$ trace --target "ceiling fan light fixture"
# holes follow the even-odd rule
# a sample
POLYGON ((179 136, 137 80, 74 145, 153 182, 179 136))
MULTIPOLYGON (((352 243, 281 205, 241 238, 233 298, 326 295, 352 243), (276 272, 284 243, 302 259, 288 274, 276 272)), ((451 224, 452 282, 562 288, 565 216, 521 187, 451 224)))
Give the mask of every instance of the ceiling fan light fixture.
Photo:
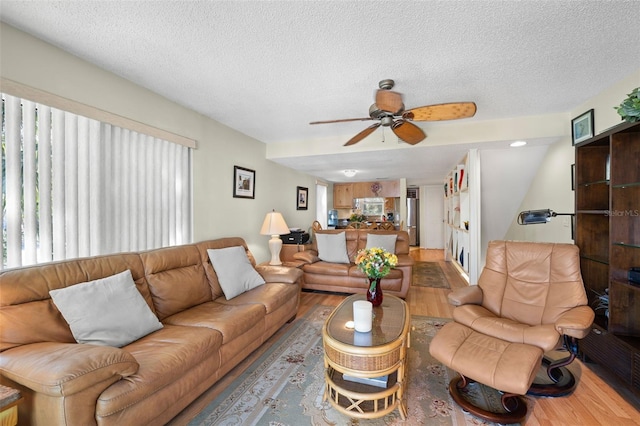
POLYGON ((385 116, 380 119, 381 121, 381 125, 385 127, 391 126, 394 123, 393 116, 385 116))
POLYGON ((343 172, 345 176, 350 178, 355 176, 357 174, 357 170, 349 169, 348 170, 344 170, 343 172))

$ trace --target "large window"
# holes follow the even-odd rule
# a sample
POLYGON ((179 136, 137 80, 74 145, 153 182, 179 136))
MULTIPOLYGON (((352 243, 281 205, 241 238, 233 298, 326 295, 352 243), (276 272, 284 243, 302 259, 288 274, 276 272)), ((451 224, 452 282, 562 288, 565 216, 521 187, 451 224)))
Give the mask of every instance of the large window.
POLYGON ((190 149, 185 146, 2 93, 2 144, 0 181, 2 192, 0 217, 2 225, 1 268, 13 267, 57 260, 119 252, 142 250, 191 242, 191 192, 190 149))

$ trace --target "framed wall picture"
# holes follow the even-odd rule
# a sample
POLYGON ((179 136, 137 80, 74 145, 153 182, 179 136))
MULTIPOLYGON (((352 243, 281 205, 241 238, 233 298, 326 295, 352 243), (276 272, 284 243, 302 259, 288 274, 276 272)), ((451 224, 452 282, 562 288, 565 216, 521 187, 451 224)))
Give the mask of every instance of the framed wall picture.
POLYGON ((255 199, 255 171, 234 165, 233 198, 246 198, 255 199))
POLYGON ((297 189, 297 210, 307 210, 308 202, 308 188, 298 186, 297 189))
POLYGON ((571 120, 572 128, 572 144, 575 145, 594 136, 594 110, 590 108, 590 110, 582 114, 575 118, 571 120))

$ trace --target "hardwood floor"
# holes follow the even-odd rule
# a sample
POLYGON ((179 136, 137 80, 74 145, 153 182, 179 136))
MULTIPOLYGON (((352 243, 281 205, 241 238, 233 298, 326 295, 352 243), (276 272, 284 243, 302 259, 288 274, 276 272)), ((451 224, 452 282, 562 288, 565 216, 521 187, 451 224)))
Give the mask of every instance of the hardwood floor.
MULTIPOLYGON (((578 386, 571 395, 559 398, 530 398, 534 406, 523 424, 527 426, 590 425, 640 425, 640 399, 621 385, 615 385, 616 381, 615 377, 609 377, 606 382, 593 371, 599 370, 597 365, 583 363, 577 359, 570 367, 578 380, 578 386)), ((406 299, 411 313, 417 315, 451 318, 452 307, 447 303, 447 294, 454 289, 467 285, 450 263, 444 261, 442 250, 411 249, 411 255, 416 260, 439 262, 452 289, 444 289, 421 287, 412 287, 406 299)), ((286 324, 280 331, 249 357, 170 422, 171 426, 186 424, 193 418, 229 384, 237 377, 274 342, 288 329, 286 324)), ((303 316, 309 309, 318 304, 336 306, 344 299, 344 295, 314 292, 302 292, 299 316, 303 316)), ((602 370, 601 375, 607 375, 602 370)))

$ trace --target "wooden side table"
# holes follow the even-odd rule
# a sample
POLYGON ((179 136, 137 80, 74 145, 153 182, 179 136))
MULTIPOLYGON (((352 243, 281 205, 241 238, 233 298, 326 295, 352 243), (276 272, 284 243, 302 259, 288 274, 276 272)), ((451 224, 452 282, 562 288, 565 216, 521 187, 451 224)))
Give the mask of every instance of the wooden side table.
POLYGON ((373 327, 371 333, 358 333, 344 325, 353 319, 353 302, 357 300, 365 300, 365 295, 357 294, 345 299, 328 318, 322 330, 325 368, 325 384, 324 400, 328 399, 334 408, 351 417, 370 419, 381 417, 397 409, 403 421, 407 417, 406 398, 407 349, 409 345, 410 315, 405 302, 394 296, 386 296, 381 306, 374 308, 373 327), (379 381, 382 376, 386 376, 381 385, 373 386, 364 383, 379 381))
POLYGON ((22 401, 22 397, 19 391, 15 389, 6 386, 0 385, 0 426, 15 426, 18 422, 18 409, 17 405, 22 401))

